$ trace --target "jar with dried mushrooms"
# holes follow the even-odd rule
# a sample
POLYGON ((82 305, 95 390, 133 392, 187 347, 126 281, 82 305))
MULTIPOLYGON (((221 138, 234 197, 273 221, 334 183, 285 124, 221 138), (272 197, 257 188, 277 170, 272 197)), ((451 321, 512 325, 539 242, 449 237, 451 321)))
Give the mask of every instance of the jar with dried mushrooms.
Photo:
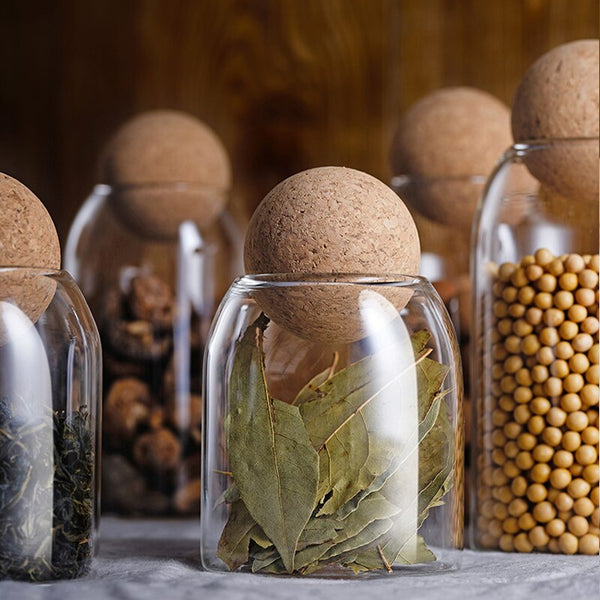
POLYGON ((71 228, 66 250, 66 267, 80 284, 97 320, 103 344, 104 380, 103 474, 103 510, 123 514, 198 514, 200 495, 201 379, 204 344, 210 322, 222 295, 241 268, 241 235, 239 223, 227 209, 231 184, 231 169, 227 152, 214 131, 193 116, 174 111, 161 110, 140 114, 124 124, 110 139, 100 160, 100 181, 82 207, 71 228))

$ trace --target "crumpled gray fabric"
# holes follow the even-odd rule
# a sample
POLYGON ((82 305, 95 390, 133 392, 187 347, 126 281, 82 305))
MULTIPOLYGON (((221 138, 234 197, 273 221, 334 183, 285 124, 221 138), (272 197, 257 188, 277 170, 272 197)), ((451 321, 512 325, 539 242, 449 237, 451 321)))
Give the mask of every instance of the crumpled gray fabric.
POLYGON ((596 557, 463 551, 460 570, 432 575, 412 574, 375 577, 362 580, 347 580, 284 578, 243 574, 223 574, 202 572, 199 560, 199 526, 196 520, 127 520, 105 517, 101 531, 101 546, 91 574, 83 579, 46 584, 31 584, 16 582, 0 582, 0 600, 188 600, 368 600, 372 599, 409 600, 535 600, 569 600, 579 598, 598 598, 600 594, 600 558, 596 557))

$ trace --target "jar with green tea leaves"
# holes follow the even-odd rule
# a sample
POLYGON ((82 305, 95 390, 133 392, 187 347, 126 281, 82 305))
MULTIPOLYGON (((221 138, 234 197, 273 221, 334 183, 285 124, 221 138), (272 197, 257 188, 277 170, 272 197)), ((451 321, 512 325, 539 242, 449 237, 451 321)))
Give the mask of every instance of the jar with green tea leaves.
POLYGON ((81 292, 68 274, 59 270, 60 254, 56 232, 44 207, 23 185, 2 175, 0 190, 0 200, 3 208, 0 231, 0 264, 0 282, 0 580, 5 578, 33 581, 74 578, 88 573, 96 549, 98 497, 99 402, 101 383, 100 343, 96 327, 81 292), (40 264, 37 268, 10 264, 40 264))

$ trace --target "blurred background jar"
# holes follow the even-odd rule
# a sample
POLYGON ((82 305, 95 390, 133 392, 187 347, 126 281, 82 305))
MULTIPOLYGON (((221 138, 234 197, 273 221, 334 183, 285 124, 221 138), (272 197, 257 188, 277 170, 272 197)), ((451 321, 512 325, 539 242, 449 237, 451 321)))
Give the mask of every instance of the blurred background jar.
POLYGON ((473 510, 471 523, 472 543, 475 547, 527 552, 534 550, 566 553, 597 554, 599 549, 598 492, 598 137, 517 143, 508 151, 489 182, 476 228, 473 266, 474 286, 474 345, 472 355, 473 395, 476 411, 473 429, 473 510))
MULTIPOLYGON (((420 275, 431 281, 444 301, 456 330, 464 366, 465 412, 468 450, 470 425, 470 387, 469 366, 471 295, 471 283, 469 269, 473 217, 487 179, 505 148, 511 143, 510 112, 507 106, 496 97, 480 89, 464 86, 441 88, 421 98, 404 113, 398 123, 391 146, 390 161, 393 174, 390 185, 408 205, 418 227, 422 254, 420 275)), ((470 463, 467 452, 467 469, 470 463)))
POLYGON ((200 496, 201 383, 204 343, 212 316, 232 280, 241 272, 241 227, 227 210, 232 175, 226 151, 213 131, 193 117, 172 111, 156 111, 139 115, 120 128, 107 145, 101 164, 101 183, 96 185, 75 219, 68 238, 65 265, 79 283, 96 317, 102 339, 104 364, 103 509, 124 514, 197 514, 200 496))

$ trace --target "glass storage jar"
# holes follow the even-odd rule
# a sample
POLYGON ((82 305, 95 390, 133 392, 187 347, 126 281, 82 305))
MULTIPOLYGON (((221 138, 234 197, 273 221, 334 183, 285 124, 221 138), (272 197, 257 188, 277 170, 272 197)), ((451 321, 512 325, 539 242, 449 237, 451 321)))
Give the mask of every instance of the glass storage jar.
MULTIPOLYGON (((192 183, 108 186, 97 185, 75 219, 67 242, 65 265, 79 283, 97 321, 103 345, 104 373, 103 480, 103 510, 125 514, 198 514, 200 494, 201 376, 204 345, 210 322, 218 304, 231 282, 241 271, 241 234, 236 221, 225 211, 208 227, 201 229, 193 222, 183 220, 189 203, 208 203, 227 192, 192 183), (160 222, 136 222, 139 208, 157 208, 148 214, 160 222), (176 208, 170 215, 163 209, 165 197, 176 208), (128 212, 121 210, 127 202, 128 212), (160 232, 151 236, 153 228, 160 232)), ((212 203, 222 205, 226 202, 221 198, 212 203)))
POLYGON ((101 356, 98 333, 87 304, 72 278, 65 272, 19 267, 0 267, 0 577, 33 581, 73 578, 87 573, 96 550, 98 497, 98 473, 100 438, 101 356))
POLYGON ((598 138, 519 143, 509 149, 489 181, 474 230, 473 274, 474 278, 474 336, 472 368, 476 414, 473 427, 473 475, 471 541, 474 547, 521 552, 539 551, 572 554, 597 554, 599 549, 598 492, 599 471, 598 452, 598 138))
POLYGON ((447 311, 431 284, 420 277, 307 274, 249 275, 235 281, 223 301, 212 326, 205 354, 204 399, 203 490, 201 516, 201 557, 204 568, 217 571, 238 570, 272 574, 321 575, 450 569, 459 563, 463 526, 462 382, 457 344, 447 311))
MULTIPOLYGON (((488 174, 478 174, 447 176, 418 176, 401 174, 391 178, 391 186, 402 199, 407 199, 416 222, 421 242, 421 261, 420 274, 432 283, 445 303, 456 331, 462 358, 464 383, 465 445, 466 472, 470 467, 471 394, 469 373, 470 365, 471 321, 472 290, 469 271, 471 252, 471 242, 469 233, 472 227, 472 217, 478 200, 482 195, 488 174), (459 215, 453 217, 452 210, 459 215)), ((466 477, 465 516, 469 515, 469 504, 468 485, 471 480, 466 477)))

